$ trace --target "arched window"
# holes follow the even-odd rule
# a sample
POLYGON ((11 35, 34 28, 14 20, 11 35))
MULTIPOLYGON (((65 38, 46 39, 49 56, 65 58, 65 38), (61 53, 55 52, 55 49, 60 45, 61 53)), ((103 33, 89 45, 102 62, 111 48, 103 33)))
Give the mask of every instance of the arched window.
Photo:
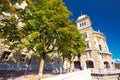
POLYGON ((99 45, 99 50, 103 51, 102 50, 102 47, 103 46, 99 45))
POLYGON ((74 61, 74 67, 77 68, 75 69, 80 68, 80 61, 74 61))
POLYGON ((93 61, 89 60, 87 60, 86 63, 87 68, 94 68, 94 64, 93 61))
POLYGON ((110 68, 110 66, 109 62, 105 61, 104 64, 105 69, 106 68, 110 68))

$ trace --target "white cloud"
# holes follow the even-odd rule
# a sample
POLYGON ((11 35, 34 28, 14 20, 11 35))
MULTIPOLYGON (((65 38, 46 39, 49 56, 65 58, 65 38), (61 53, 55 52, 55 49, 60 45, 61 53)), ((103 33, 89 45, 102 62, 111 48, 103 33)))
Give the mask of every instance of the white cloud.
POLYGON ((120 63, 120 59, 116 58, 117 59, 113 59, 114 63, 120 63))

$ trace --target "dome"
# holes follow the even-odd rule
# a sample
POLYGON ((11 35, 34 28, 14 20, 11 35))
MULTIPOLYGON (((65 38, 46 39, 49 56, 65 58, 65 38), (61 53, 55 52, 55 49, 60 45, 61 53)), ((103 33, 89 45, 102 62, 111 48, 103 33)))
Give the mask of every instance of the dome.
POLYGON ((88 16, 86 15, 81 15, 83 16, 79 16, 77 20, 80 20, 88 16))

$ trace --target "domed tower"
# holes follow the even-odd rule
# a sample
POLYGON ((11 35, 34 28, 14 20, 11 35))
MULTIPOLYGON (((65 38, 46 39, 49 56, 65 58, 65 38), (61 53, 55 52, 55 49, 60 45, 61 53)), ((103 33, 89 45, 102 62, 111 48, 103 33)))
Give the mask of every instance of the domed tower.
POLYGON ((86 48, 86 54, 81 56, 81 66, 87 68, 94 68, 98 69, 99 68, 103 69, 104 68, 108 68, 113 69, 114 67, 114 65, 112 59, 112 55, 109 51, 106 41, 106 38, 104 34, 99 31, 95 31, 93 30, 91 21, 89 17, 90 16, 84 15, 80 16, 79 16, 76 22, 77 26, 77 29, 81 32, 79 33, 83 34, 83 38, 85 38, 86 44, 87 45, 86 48))

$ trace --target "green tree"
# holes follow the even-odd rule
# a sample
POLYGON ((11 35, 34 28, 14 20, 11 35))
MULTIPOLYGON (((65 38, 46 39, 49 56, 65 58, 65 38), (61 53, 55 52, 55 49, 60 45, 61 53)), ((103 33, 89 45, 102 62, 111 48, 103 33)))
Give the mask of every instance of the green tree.
POLYGON ((120 63, 115 63, 115 68, 120 69, 120 63))
MULTIPOLYGON (((23 49, 27 50, 28 52, 31 51, 35 54, 39 55, 40 57, 40 66, 39 73, 43 73, 44 64, 45 56, 48 54, 50 54, 55 51, 61 51, 62 49, 60 48, 64 47, 65 49, 65 50, 69 51, 69 50, 73 52, 77 50, 72 49, 73 48, 75 47, 76 43, 76 34, 73 33, 76 33, 76 29, 72 22, 69 18, 70 14, 71 14, 63 3, 62 0, 33 0, 35 1, 30 0, 26 0, 26 5, 25 7, 18 7, 19 4, 19 6, 24 3, 25 3, 25 1, 21 0, 2 0, 0 1, 1 5, 0 7, 1 13, 0 13, 4 18, 0 21, 4 24, 2 28, 0 28, 0 36, 5 39, 4 43, 10 45, 10 49, 19 50, 19 51, 23 49)), ((78 48, 76 49, 79 50, 78 48)), ((79 43, 81 43, 80 41, 79 43)), ((80 47, 82 47, 81 45, 80 47)))
POLYGON ((82 36, 78 30, 77 31, 76 27, 72 27, 75 25, 73 25, 70 30, 66 30, 70 32, 67 33, 70 35, 65 35, 69 38, 66 38, 70 40, 67 46, 66 43, 63 47, 61 44, 61 47, 59 49, 59 53, 61 53, 61 54, 63 58, 63 59, 67 59, 70 63, 70 72, 72 72, 72 67, 73 61, 77 55, 78 57, 79 55, 78 59, 80 56, 80 55, 84 54, 84 53, 86 46, 85 41, 82 37, 82 36))

